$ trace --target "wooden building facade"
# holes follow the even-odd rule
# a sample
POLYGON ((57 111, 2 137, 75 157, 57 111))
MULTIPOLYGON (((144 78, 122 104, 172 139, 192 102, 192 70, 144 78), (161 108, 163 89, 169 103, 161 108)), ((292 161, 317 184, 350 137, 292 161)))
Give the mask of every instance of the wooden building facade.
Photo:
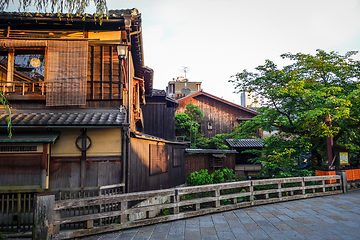
POLYGON ((175 111, 179 104, 176 100, 166 96, 166 91, 162 90, 153 89, 151 94, 147 94, 145 98, 146 100, 146 104, 141 106, 144 118, 144 133, 152 135, 163 138, 169 140, 175 140, 175 111))
POLYGON ((202 170, 203 169, 207 169, 210 174, 217 170, 225 168, 231 169, 235 171, 235 156, 238 152, 235 150, 230 150, 208 149, 185 149, 185 174, 186 178, 193 172, 202 170))
MULTIPOLYGON (((6 133, 8 115, 4 112, 0 112, 0 176, 1 186, 15 186, 34 185, 43 188, 66 188, 100 186, 116 184, 128 187, 133 191, 161 188, 159 184, 152 184, 135 188, 128 182, 139 177, 140 172, 135 171, 129 172, 138 161, 151 161, 148 156, 141 159, 135 154, 142 151, 142 146, 135 144, 131 147, 133 133, 144 131, 144 117, 140 105, 145 104, 145 92, 152 92, 153 70, 144 65, 141 26, 141 15, 136 8, 125 10, 110 10, 108 20, 105 16, 101 24, 92 16, 61 16, 44 14, 0 13, 0 79, 0 91, 7 95, 12 109, 12 138, 8 138, 6 133)), ((165 185, 172 187, 170 179, 165 185)), ((174 175, 178 184, 179 174, 174 175)), ((173 158, 166 158, 169 162, 173 158)))
POLYGON ((200 122, 201 126, 201 131, 205 137, 210 138, 217 134, 226 133, 231 133, 238 125, 241 121, 245 121, 249 120, 258 114, 251 110, 240 106, 204 92, 199 92, 192 95, 179 99, 178 98, 179 106, 175 112, 184 112, 187 104, 191 103, 199 107, 203 112, 203 120, 200 122))

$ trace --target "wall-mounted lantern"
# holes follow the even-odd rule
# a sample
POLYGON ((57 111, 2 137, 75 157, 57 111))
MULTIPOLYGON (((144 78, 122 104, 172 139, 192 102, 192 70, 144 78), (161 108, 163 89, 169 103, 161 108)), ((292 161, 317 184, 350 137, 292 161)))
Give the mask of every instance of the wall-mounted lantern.
POLYGON ((117 48, 118 55, 119 59, 123 60, 127 58, 127 52, 128 46, 126 45, 118 45, 117 48))

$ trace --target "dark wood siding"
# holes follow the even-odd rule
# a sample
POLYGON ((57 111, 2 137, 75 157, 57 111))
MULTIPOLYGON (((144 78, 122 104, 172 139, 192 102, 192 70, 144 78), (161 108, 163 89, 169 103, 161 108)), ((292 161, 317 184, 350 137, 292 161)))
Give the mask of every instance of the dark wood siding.
MULTIPOLYGON (((61 188, 80 187, 81 185, 80 162, 80 158, 66 157, 52 157, 50 163, 50 188, 61 188)), ((86 178, 85 187, 102 186, 121 183, 122 177, 122 164, 119 156, 119 160, 113 160, 107 161, 105 156, 103 162, 100 158, 99 161, 86 161, 86 178)))
POLYGON ((0 186, 9 186, 32 185, 41 185, 41 176, 42 154, 36 153, 32 154, 0 154, 0 186))
POLYGON ((152 190, 162 189, 174 187, 185 183, 185 168, 184 149, 182 145, 166 143, 165 147, 167 152, 168 170, 167 172, 151 175, 149 169, 150 159, 149 146, 152 144, 157 144, 157 141, 147 140, 143 139, 131 138, 131 144, 130 163, 128 167, 128 192, 134 192, 152 190), (182 152, 180 162, 181 162, 180 166, 174 166, 174 158, 173 149, 176 148, 181 148, 182 152))
POLYGON ((175 140, 175 107, 166 107, 166 103, 156 102, 149 102, 145 105, 141 106, 143 114, 144 124, 144 133, 152 135, 169 140, 175 140))
POLYGON ((201 130, 205 137, 209 138, 222 133, 230 133, 233 131, 234 127, 238 127, 238 118, 251 118, 256 115, 212 98, 202 95, 200 95, 193 98, 189 98, 183 101, 179 101, 180 105, 176 112, 184 112, 187 104, 191 102, 202 110, 204 118, 201 122, 201 130), (208 125, 209 121, 211 123, 212 129, 208 130, 208 125))
MULTIPOLYGON (((210 162, 212 158, 212 154, 186 154, 185 157, 185 171, 186 179, 192 172, 199 171, 202 169, 207 169, 210 174, 212 173, 219 168, 214 169, 210 167, 210 162)), ((227 154, 223 159, 223 168, 227 168, 232 169, 235 171, 235 154, 227 154)))

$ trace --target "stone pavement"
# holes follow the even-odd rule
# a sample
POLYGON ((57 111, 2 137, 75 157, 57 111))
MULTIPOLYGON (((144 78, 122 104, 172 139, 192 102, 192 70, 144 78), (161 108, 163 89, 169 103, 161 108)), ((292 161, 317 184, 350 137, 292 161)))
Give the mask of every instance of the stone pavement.
POLYGON ((313 240, 322 239, 360 239, 360 189, 356 189, 346 194, 342 194, 273 204, 252 207, 231 211, 202 216, 160 224, 136 228, 95 236, 82 238, 88 240, 113 240, 132 239, 136 240, 145 239, 163 240, 161 239, 188 239, 190 240, 201 239, 274 239, 278 240, 285 239, 309 239, 313 240))

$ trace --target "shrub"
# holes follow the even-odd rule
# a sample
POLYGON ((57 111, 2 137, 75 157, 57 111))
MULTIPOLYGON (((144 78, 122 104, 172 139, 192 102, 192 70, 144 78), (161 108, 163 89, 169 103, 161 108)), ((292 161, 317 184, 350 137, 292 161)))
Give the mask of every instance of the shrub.
POLYGON ((235 175, 233 170, 232 169, 224 168, 222 171, 224 175, 225 180, 229 181, 235 178, 235 175))
POLYGON ((224 175, 223 171, 221 170, 216 170, 215 172, 211 174, 211 177, 213 181, 213 183, 221 183, 225 182, 224 175))
POLYGON ((196 171, 190 174, 190 175, 187 179, 187 183, 191 186, 204 185, 208 184, 212 184, 213 182, 213 181, 212 177, 208 174, 208 170, 207 169, 203 169, 198 172, 196 171))

